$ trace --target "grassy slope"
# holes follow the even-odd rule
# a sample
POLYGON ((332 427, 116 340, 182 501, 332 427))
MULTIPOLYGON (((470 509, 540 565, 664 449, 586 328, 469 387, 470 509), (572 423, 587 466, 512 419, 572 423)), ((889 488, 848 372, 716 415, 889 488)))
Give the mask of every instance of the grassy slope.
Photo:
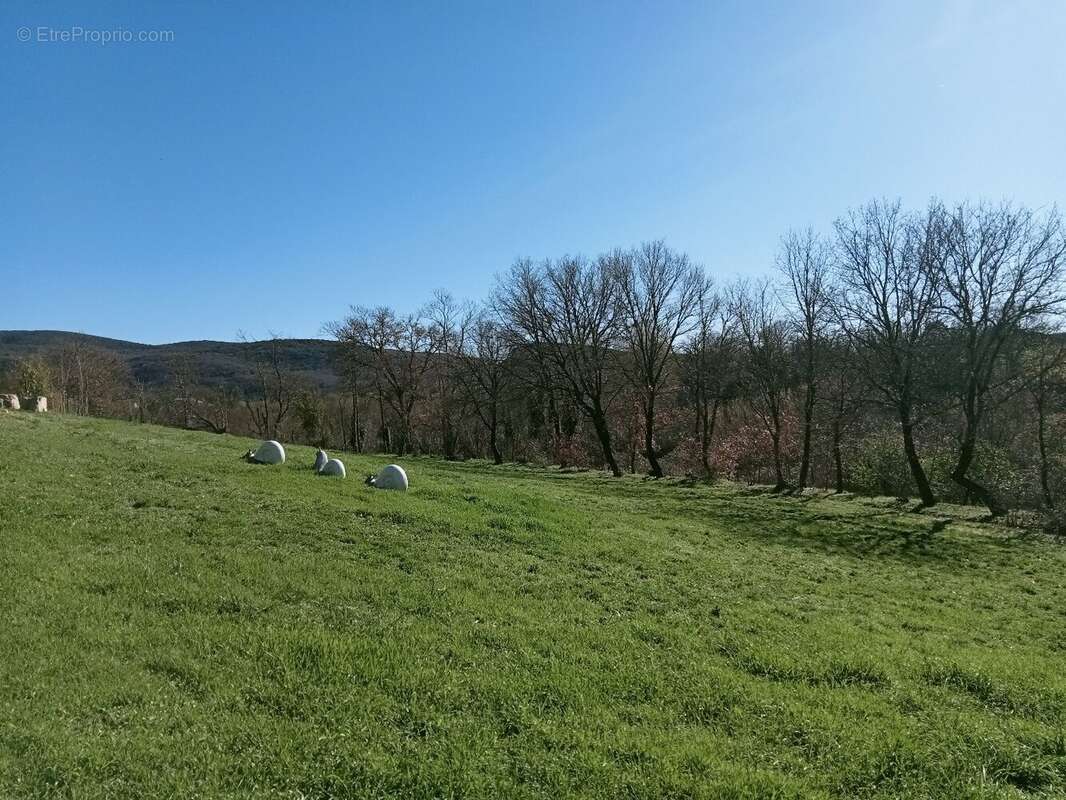
MULTIPOLYGON (((403 496, 312 475, 310 449, 291 447, 289 464, 275 469, 240 462, 244 440, 105 421, 2 413, 0 439, 0 797, 67 796, 80 798, 457 796, 959 797, 1062 796, 1066 789, 1066 548, 1041 538, 1023 539, 971 523, 949 523, 865 501, 780 499, 745 490, 411 459, 412 491, 403 496)), ((353 478, 382 460, 348 457, 353 478)))

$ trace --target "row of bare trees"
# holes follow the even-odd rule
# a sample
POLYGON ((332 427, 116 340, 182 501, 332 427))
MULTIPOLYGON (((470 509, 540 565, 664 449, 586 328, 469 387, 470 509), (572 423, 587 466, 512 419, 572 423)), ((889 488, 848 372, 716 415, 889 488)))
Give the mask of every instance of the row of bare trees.
MULTIPOLYGON (((788 233, 781 242, 775 277, 720 286, 686 256, 657 241, 591 258, 572 256, 538 262, 522 258, 500 277, 490 299, 475 308, 441 292, 418 314, 402 316, 386 308, 359 308, 329 329, 343 343, 354 408, 362 391, 376 404, 380 449, 506 458, 500 435, 506 431, 514 456, 516 436, 546 441, 541 457, 564 465, 584 459, 621 476, 625 462, 662 477, 680 446, 708 477, 715 474, 716 433, 727 415, 732 429, 754 431, 767 446, 775 488, 802 489, 812 484, 816 449, 829 449, 833 469, 821 481, 845 489, 845 443, 857 432, 895 428, 913 489, 926 506, 939 500, 922 452, 922 440, 954 438, 950 477, 964 495, 999 515, 1007 509, 996 488, 981 479, 978 459, 991 414, 1034 390, 1041 452, 1047 451, 1049 421, 1059 409, 1049 387, 1061 361, 1056 330, 1063 308, 1066 241, 1057 211, 1038 212, 1011 205, 932 203, 921 212, 879 200, 841 217, 828 236, 809 230, 788 233), (594 451, 574 449, 576 439, 585 441, 594 451)), ((1052 503, 1050 458, 1044 455, 1039 466, 1045 503, 1052 503)))

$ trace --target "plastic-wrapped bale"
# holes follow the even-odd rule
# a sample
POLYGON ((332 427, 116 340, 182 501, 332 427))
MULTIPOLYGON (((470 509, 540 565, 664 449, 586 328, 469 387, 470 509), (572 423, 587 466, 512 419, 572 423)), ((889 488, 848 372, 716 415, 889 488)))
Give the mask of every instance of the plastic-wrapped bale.
POLYGON ((326 463, 330 460, 327 454, 323 449, 317 450, 314 462, 314 469, 316 473, 321 473, 326 463))
POLYGON ((402 467, 394 464, 385 467, 376 474, 368 477, 366 481, 367 485, 386 490, 407 491, 409 484, 406 473, 402 467))
POLYGON ((263 442, 254 450, 249 453, 249 460, 257 463, 274 465, 275 464, 283 464, 285 460, 285 452, 283 446, 278 442, 274 440, 269 440, 263 442))
POLYGON ((344 464, 338 459, 332 458, 327 460, 319 472, 320 475, 327 476, 334 476, 342 478, 346 478, 346 472, 344 464))
POLYGON ((8 408, 14 410, 19 410, 21 406, 18 396, 14 394, 0 394, 0 408, 8 408))

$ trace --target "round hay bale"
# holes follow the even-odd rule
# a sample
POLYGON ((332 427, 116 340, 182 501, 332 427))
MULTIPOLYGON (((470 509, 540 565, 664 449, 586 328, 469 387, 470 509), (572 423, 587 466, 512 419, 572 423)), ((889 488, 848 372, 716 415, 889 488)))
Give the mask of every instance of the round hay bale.
POLYGON ((274 465, 285 463, 285 452, 283 446, 278 442, 274 440, 268 440, 260 444, 251 455, 252 460, 258 463, 274 465))
POLYGON ((334 476, 342 478, 346 478, 346 472, 344 464, 337 458, 330 458, 326 462, 318 474, 325 476, 334 476))
POLYGON ((407 475, 403 468, 398 465, 393 464, 385 467, 375 475, 368 478, 367 483, 373 487, 386 490, 407 491, 409 484, 407 475))

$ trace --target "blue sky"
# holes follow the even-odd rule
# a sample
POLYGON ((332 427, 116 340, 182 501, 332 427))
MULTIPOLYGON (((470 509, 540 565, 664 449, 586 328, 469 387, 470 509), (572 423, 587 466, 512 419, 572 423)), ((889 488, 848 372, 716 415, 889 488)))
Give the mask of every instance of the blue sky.
POLYGON ((882 195, 922 206, 930 197, 1011 199, 1038 207, 1065 200, 1066 179, 1066 2, 901 2, 876 3, 507 3, 315 4, 305 13, 265 3, 5 3, 0 16, 0 329, 65 329, 148 342, 264 335, 315 336, 351 304, 388 304, 411 311, 442 286, 460 297, 481 298, 514 258, 596 252, 661 236, 722 278, 768 271, 780 236, 790 227, 826 228, 848 208, 882 195), (174 31, 171 43, 40 41, 80 26, 83 30, 174 31))

